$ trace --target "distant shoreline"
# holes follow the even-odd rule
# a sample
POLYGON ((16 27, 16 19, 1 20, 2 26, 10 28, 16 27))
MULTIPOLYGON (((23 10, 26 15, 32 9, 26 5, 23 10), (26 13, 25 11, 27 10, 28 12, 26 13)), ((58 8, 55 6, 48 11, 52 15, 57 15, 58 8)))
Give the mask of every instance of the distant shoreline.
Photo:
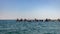
POLYGON ((33 19, 29 20, 31 19, 18 19, 18 17, 16 21, 19 22, 23 22, 21 21, 27 22, 25 21, 30 22, 40 22, 38 21, 44 22, 55 21, 59 21, 60 23, 60 19, 54 19, 56 20, 50 19, 36 19, 36 18, 32 20, 33 19))

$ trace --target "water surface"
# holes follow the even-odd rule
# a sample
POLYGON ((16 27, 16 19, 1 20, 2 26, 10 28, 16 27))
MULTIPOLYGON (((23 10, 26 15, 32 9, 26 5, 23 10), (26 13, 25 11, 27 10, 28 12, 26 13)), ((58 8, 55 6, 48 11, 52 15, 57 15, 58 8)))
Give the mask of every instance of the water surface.
POLYGON ((0 20, 0 34, 60 34, 60 22, 55 22, 57 21, 53 22, 16 22, 16 20, 0 20))

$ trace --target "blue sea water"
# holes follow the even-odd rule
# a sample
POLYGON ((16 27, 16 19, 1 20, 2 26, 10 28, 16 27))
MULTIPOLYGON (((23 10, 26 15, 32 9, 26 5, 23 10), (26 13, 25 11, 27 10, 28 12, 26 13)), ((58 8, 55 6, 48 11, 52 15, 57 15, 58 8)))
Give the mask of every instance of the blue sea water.
POLYGON ((56 22, 16 22, 16 20, 0 20, 0 34, 60 34, 60 22, 54 21, 56 22))

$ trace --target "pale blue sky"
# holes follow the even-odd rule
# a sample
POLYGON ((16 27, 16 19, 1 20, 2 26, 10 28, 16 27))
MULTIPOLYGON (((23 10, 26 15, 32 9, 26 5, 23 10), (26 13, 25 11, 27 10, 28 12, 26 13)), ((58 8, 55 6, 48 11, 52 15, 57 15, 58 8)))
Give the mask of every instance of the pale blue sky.
POLYGON ((51 19, 60 18, 60 0, 0 0, 0 19, 10 19, 23 18, 28 18, 32 19, 36 18, 40 19, 51 18, 51 19))

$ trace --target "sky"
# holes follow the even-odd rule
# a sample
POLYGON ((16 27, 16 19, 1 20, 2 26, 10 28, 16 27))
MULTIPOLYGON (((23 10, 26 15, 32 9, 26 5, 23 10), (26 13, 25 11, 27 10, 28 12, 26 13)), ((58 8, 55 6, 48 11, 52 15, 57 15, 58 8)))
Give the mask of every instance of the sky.
POLYGON ((21 18, 25 19, 23 18, 32 19, 36 18, 39 19, 47 19, 45 18, 55 19, 60 18, 60 0, 0 0, 0 19, 14 19, 21 18))

